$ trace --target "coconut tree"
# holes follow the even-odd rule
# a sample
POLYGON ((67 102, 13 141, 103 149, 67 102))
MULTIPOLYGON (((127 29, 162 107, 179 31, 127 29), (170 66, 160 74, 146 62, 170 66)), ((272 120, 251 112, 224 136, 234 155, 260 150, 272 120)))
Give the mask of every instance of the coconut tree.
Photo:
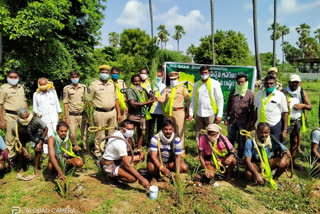
POLYGON ((297 28, 296 26, 296 30, 300 35, 300 36, 298 40, 297 44, 302 51, 302 56, 304 59, 305 54, 308 50, 307 51, 307 46, 306 44, 308 36, 309 38, 310 30, 310 26, 304 23, 302 24, 300 24, 297 28))
POLYGON ((285 25, 281 26, 278 28, 281 35, 282 41, 282 54, 283 58, 282 61, 282 65, 284 62, 284 57, 285 59, 284 54, 284 36, 290 33, 290 32, 289 28, 285 25))
POLYGON ((150 14, 151 28, 151 38, 153 38, 153 21, 152 6, 152 0, 149 0, 149 6, 150 14))
POLYGON ((213 0, 210 0, 211 16, 211 28, 212 44, 212 64, 215 65, 215 58, 214 43, 214 4, 213 0))
POLYGON ((160 40, 161 46, 161 50, 163 47, 163 42, 167 42, 168 40, 168 36, 170 35, 167 30, 166 31, 165 25, 158 25, 160 26, 156 29, 160 32, 158 32, 158 37, 160 40))
POLYGON ((318 39, 320 45, 320 27, 319 29, 315 30, 314 34, 315 34, 316 39, 318 39))
POLYGON ((274 0, 274 12, 273 33, 274 31, 273 36, 273 62, 272 64, 274 68, 276 65, 276 41, 277 27, 276 22, 277 24, 277 0, 274 0))
POLYGON ((175 28, 175 32, 172 37, 173 37, 173 39, 177 40, 178 50, 179 53, 179 40, 183 37, 181 36, 186 34, 184 30, 183 26, 179 25, 175 25, 174 28, 175 28))
POLYGON ((111 32, 107 35, 109 35, 109 38, 108 38, 110 46, 115 48, 116 47, 118 46, 120 37, 119 38, 119 34, 115 32, 111 32))
POLYGON ((259 51, 258 40, 257 23, 257 9, 256 0, 252 0, 253 8, 253 22, 254 34, 255 52, 256 63, 257 73, 257 78, 260 79, 262 78, 261 64, 260 60, 259 51))

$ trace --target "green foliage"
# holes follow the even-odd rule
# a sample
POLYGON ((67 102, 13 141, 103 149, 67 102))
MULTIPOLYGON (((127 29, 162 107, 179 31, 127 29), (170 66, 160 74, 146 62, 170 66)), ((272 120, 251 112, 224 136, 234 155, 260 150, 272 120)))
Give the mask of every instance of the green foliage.
MULTIPOLYGON (((250 53, 247 41, 243 34, 239 32, 238 33, 231 30, 227 31, 223 31, 219 30, 215 34, 215 58, 216 64, 225 65, 238 65, 243 63, 247 61, 250 53)), ((202 64, 211 64, 212 60, 212 47, 211 42, 212 44, 211 36, 206 36, 200 39, 201 43, 200 43, 199 47, 189 49, 190 53, 194 54, 194 62, 202 64)))
MULTIPOLYGON (((73 167, 68 173, 67 177, 66 175, 66 179, 65 181, 61 181, 59 178, 56 178, 55 181, 57 185, 57 189, 59 193, 63 198, 67 198, 69 193, 70 185, 71 179, 75 171, 75 167, 73 167)), ((64 170, 65 172, 65 169, 64 170)))
POLYGON ((114 32, 110 32, 109 35, 109 43, 111 47, 116 48, 119 44, 119 42, 120 38, 118 33, 114 32))
POLYGON ((169 32, 166 30, 165 25, 158 25, 160 26, 156 29, 160 32, 158 32, 158 37, 160 40, 161 44, 160 46, 162 50, 163 46, 162 44, 163 42, 165 43, 169 40, 168 37, 169 36, 170 36, 169 32))
POLYGON ((165 62, 178 62, 191 63, 191 61, 192 61, 190 57, 182 54, 180 52, 167 50, 158 50, 156 54, 156 57, 159 63, 159 65, 161 65, 165 62))

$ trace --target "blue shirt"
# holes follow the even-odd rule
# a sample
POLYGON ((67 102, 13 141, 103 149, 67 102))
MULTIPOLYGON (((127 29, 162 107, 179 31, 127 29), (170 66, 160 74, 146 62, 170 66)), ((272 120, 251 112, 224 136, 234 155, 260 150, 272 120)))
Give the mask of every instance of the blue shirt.
POLYGON ((320 143, 320 130, 318 129, 316 129, 312 131, 311 136, 311 143, 316 144, 318 144, 319 145, 318 148, 318 153, 320 153, 320 148, 319 141, 320 143))
POLYGON ((6 149, 6 145, 1 135, 0 138, 0 151, 2 151, 6 149))

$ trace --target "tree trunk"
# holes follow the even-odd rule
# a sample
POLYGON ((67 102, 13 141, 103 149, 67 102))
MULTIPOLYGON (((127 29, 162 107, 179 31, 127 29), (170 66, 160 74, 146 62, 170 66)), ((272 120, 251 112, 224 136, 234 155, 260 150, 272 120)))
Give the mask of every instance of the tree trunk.
POLYGON ((211 28, 212 44, 212 64, 215 65, 215 58, 214 43, 214 4, 213 0, 210 0, 211 10, 211 28))
POLYGON ((277 66, 276 65, 276 37, 277 29, 276 25, 277 21, 277 0, 274 0, 274 22, 273 26, 274 24, 273 29, 273 67, 277 66))
POLYGON ((2 35, 0 32, 0 66, 2 63, 2 35))
POLYGON ((256 0, 252 0, 253 6, 253 20, 254 34, 255 52, 256 61, 257 75, 257 79, 259 79, 259 81, 262 77, 261 65, 259 53, 258 39, 257 24, 257 13, 256 0))
POLYGON ((152 6, 152 0, 149 0, 149 6, 150 14, 151 28, 151 38, 153 38, 153 21, 152 6))
POLYGON ((165 50, 166 48, 166 41, 165 43, 165 50))
POLYGON ((283 47, 284 43, 284 36, 282 33, 282 55, 283 59, 282 60, 282 64, 284 64, 284 58, 285 60, 284 53, 284 45, 283 47))
POLYGON ((179 53, 179 39, 177 39, 178 51, 179 53))

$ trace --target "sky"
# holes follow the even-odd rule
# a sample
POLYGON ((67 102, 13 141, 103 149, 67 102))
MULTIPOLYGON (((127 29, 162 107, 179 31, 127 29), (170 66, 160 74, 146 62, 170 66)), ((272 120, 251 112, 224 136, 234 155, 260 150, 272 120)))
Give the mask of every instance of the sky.
MULTIPOLYGON (((154 35, 158 34, 157 27, 163 23, 170 34, 167 44, 167 49, 172 50, 177 50, 177 41, 172 38, 175 25, 183 25, 186 35, 180 39, 180 51, 185 52, 192 43, 197 47, 200 43, 200 38, 211 34, 211 23, 210 0, 152 0, 154 31, 154 35)), ((103 25, 101 31, 101 40, 100 42, 102 46, 109 45, 108 40, 108 34, 111 32, 116 32, 120 34, 124 29, 139 28, 146 31, 146 33, 151 34, 151 29, 149 9, 149 0, 108 0, 106 4, 107 7, 104 13, 103 25)), ((214 0, 214 18, 215 30, 232 30, 243 33, 247 39, 251 53, 254 54, 254 44, 252 14, 252 0, 214 0)), ((278 0, 278 7, 277 22, 288 27, 291 31, 285 38, 285 40, 296 46, 298 35, 295 28, 301 24, 306 22, 311 28, 310 36, 314 36, 314 30, 320 28, 320 0, 278 0)), ((257 0, 258 33, 260 53, 268 52, 272 52, 272 40, 270 39, 271 31, 267 30, 273 22, 273 1, 269 0, 257 0)), ((277 58, 282 59, 281 47, 281 40, 277 40, 277 58)))

